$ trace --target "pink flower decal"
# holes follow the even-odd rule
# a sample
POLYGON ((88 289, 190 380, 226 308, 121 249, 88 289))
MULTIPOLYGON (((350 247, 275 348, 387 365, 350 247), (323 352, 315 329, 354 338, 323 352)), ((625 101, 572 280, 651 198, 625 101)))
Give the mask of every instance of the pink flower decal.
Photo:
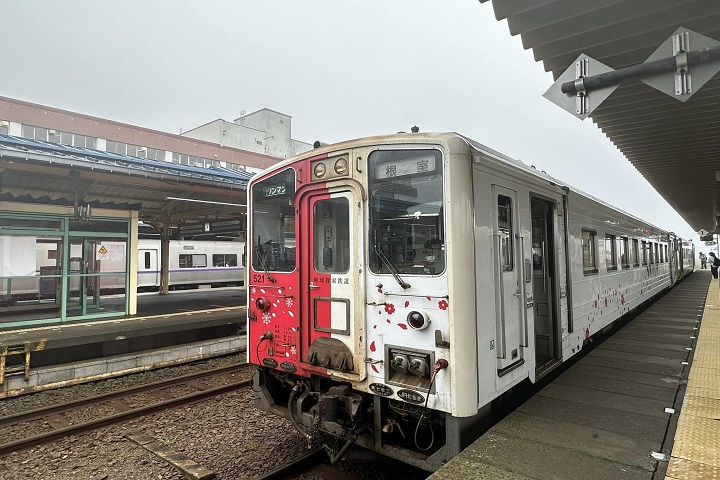
POLYGON ((438 308, 440 308, 442 310, 447 310, 448 306, 448 302, 446 300, 442 300, 438 302, 438 308))
POLYGON ((369 349, 370 347, 370 351, 375 352, 376 350, 375 341, 374 341, 370 344, 369 349))
POLYGON ((378 369, 377 368, 374 364, 371 364, 371 368, 377 373, 379 373, 378 369))
POLYGON ((406 301, 405 303, 405 307, 408 307, 409 305, 409 301, 406 301))
POLYGON ((390 319, 386 319, 386 321, 389 325, 391 323, 390 319))
POLYGON ((395 312, 395 308, 393 304, 386 304, 385 307, 385 311, 389 314, 391 315, 392 314, 395 312))
POLYGON ((398 326, 404 330, 407 330, 408 326, 407 325, 403 323, 399 323, 398 326))

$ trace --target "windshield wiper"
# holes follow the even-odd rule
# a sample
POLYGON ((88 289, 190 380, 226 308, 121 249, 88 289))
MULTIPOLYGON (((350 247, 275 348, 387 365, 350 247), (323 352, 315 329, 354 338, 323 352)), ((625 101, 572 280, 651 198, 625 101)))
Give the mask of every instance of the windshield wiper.
POLYGON ((407 283, 400 277, 399 272, 396 267, 392 265, 390 261, 385 254, 381 249, 377 240, 374 245, 374 250, 377 256, 390 271, 392 275, 398 283, 403 289, 407 289, 411 287, 411 285, 407 283))
POLYGON ((268 280, 273 283, 277 282, 275 278, 271 276, 269 269, 265 261, 265 253, 261 247, 260 236, 258 236, 258 240, 256 248, 256 253, 258 260, 260 264, 267 276, 268 280))

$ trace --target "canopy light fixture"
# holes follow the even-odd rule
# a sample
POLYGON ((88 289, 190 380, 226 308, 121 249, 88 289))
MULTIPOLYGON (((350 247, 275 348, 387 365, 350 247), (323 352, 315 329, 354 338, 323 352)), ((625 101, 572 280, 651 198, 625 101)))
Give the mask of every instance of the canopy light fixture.
POLYGON ((245 207, 247 206, 244 204, 240 204, 234 203, 222 202, 203 200, 184 198, 173 197, 167 196, 166 199, 171 200, 185 201, 189 202, 204 203, 222 205, 245 207))

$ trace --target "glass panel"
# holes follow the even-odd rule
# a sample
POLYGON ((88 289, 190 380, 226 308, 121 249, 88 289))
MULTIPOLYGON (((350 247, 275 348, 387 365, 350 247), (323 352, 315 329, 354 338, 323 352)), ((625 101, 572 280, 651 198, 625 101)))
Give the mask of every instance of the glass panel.
POLYGON ((498 195, 498 233, 500 237, 500 252, 503 271, 512 271, 514 267, 513 262, 513 246, 512 201, 508 196, 498 195))
POLYGON ((48 141, 54 143, 60 143, 61 139, 61 134, 62 133, 58 132, 49 131, 48 134, 48 141))
POLYGON ((21 136, 24 138, 30 139, 34 139, 34 127, 32 126, 26 125, 22 125, 21 130, 21 136))
POLYGON ((369 248, 370 270, 376 273, 389 273, 430 275, 442 273, 445 268, 444 247, 442 154, 436 150, 398 150, 394 151, 374 151, 369 157, 370 189, 370 241, 369 248))
POLYGON ((585 273, 593 273, 597 272, 596 253, 595 255, 596 247, 596 232, 583 229, 582 234, 583 269, 585 273))
POLYGON ((9 132, 9 122, 0 120, 0 134, 6 134, 6 136, 9 132))
POLYGON ((207 267, 207 258, 205 254, 179 254, 179 268, 198 268, 207 267))
POLYGON ((0 313, 15 313, 22 312, 22 307, 47 302, 54 303, 59 301, 58 293, 61 285, 61 278, 62 238, 47 236, 13 235, 0 235, 0 305, 15 308, 6 310, 0 307, 0 313))
POLYGON ((605 240, 606 266, 607 270, 613 270, 617 269, 616 256, 616 251, 615 253, 616 245, 616 237, 613 235, 606 235, 605 240))
POLYGON ((73 142, 73 146, 80 147, 85 147, 85 136, 77 134, 74 134, 73 142))
POLYGON ((237 266, 237 254, 213 254, 212 259, 214 267, 233 267, 237 266))
POLYGON ((35 229, 58 229, 62 228, 62 222, 59 220, 42 219, 6 217, 0 216, 0 231, 5 227, 35 229))
POLYGON ((48 139, 48 129, 40 127, 35 127, 35 138, 36 140, 47 141, 48 139))
POLYGON ((313 219, 315 271, 323 273, 348 273, 350 266, 350 238, 349 215, 349 202, 347 198, 333 198, 315 202, 313 210, 313 219))
POLYGON ((89 220, 82 221, 70 220, 70 231, 93 232, 102 232, 127 234, 128 230, 128 221, 95 220, 89 220))
POLYGON ((60 143, 64 145, 72 145, 72 134, 68 132, 61 132, 61 138, 60 143))
POLYGON ((253 202, 252 234, 255 245, 252 257, 252 268, 257 271, 274 271, 289 272, 295 270, 295 213, 293 202, 295 191, 295 173, 294 169, 288 169, 253 185, 251 194, 253 202))
POLYGON ((633 239, 633 265, 637 266, 641 265, 640 264, 639 244, 637 239, 633 239))
POLYGON ((622 237, 620 244, 620 252, 621 264, 623 268, 629 267, 630 261, 628 257, 629 250, 628 249, 628 238, 622 237))
POLYGON ((92 149, 96 149, 97 141, 97 139, 93 137, 86 137, 86 145, 85 143, 86 148, 92 149))

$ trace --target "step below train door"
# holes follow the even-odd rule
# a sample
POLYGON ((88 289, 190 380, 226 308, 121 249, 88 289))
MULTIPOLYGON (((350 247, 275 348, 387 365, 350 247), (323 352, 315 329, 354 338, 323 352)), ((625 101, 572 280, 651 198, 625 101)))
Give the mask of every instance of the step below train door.
POLYGON ((524 363, 524 347, 527 347, 527 320, 525 284, 525 268, 523 239, 520 234, 518 213, 519 211, 516 191, 493 184, 492 189, 496 212, 494 220, 494 232, 492 240, 495 277, 496 329, 496 351, 498 375, 503 376, 524 363))
POLYGON ((308 191, 301 197, 300 206, 301 236, 301 286, 306 300, 302 306, 301 333, 301 359, 308 369, 328 375, 351 380, 362 380, 365 376, 362 311, 364 307, 362 277, 359 273, 363 250, 361 195, 353 186, 341 186, 308 191))

